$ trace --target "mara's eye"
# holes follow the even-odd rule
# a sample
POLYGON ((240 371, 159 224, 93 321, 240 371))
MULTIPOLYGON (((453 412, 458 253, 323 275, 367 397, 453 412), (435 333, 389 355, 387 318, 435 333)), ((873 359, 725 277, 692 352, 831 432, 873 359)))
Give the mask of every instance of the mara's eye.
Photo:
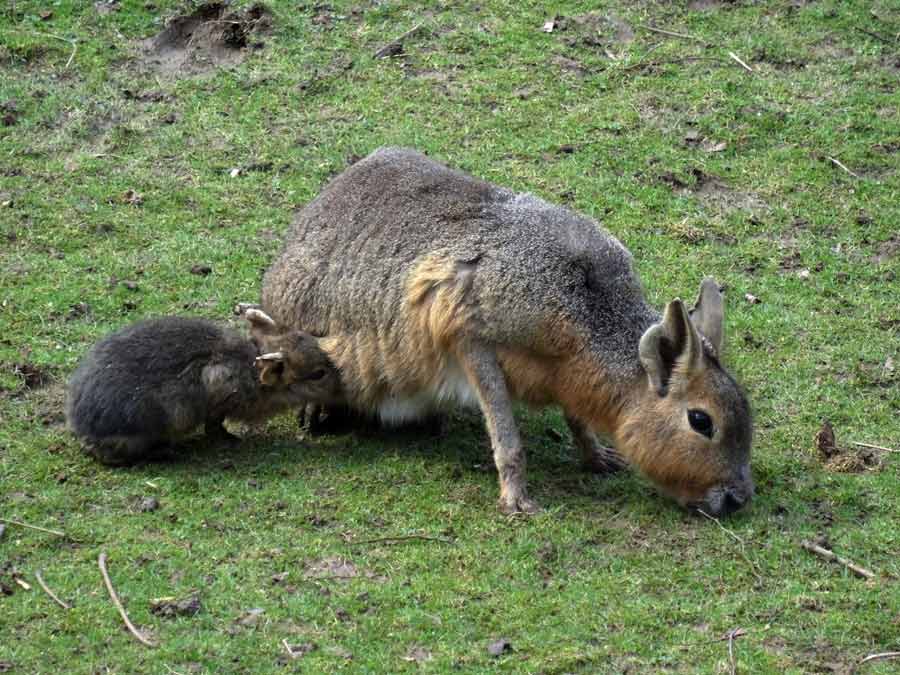
POLYGON ((710 417, 706 412, 699 410, 688 410, 688 418, 691 428, 695 431, 709 438, 712 438, 714 430, 712 421, 710 417))
POLYGON ((325 369, 317 369, 310 374, 306 379, 309 381, 317 381, 323 379, 327 373, 325 369))

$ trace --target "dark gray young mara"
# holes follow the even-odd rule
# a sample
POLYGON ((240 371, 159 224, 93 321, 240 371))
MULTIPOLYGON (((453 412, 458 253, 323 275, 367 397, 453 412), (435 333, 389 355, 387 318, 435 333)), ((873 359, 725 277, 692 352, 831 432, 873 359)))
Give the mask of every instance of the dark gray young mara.
POLYGON ((166 456, 171 452, 170 445, 203 424, 207 435, 221 440, 234 438, 223 427, 224 418, 254 421, 309 402, 329 403, 341 400, 339 375, 325 353, 319 348, 317 339, 301 331, 283 331, 261 310, 249 310, 245 315, 251 326, 251 340, 206 320, 178 317, 165 317, 138 322, 104 338, 90 350, 68 382, 66 413, 69 427, 101 462, 115 466, 166 456))
POLYGON ((515 398, 536 406, 560 405, 588 466, 598 471, 617 470, 626 460, 682 504, 720 515, 740 508, 754 494, 750 469, 751 415, 744 393, 720 363, 723 340, 723 299, 716 284, 708 279, 701 284, 699 301, 690 312, 680 300, 670 301, 661 315, 647 305, 628 250, 595 221, 527 194, 518 194, 448 168, 410 149, 382 148, 344 171, 301 211, 289 232, 283 251, 264 277, 262 305, 279 323, 326 336, 320 343, 339 371, 349 405, 393 422, 416 418, 452 403, 478 405, 484 414, 499 474, 501 507, 505 512, 535 510, 526 490, 524 453, 511 405, 515 398), (617 450, 601 447, 596 432, 610 436, 617 450))

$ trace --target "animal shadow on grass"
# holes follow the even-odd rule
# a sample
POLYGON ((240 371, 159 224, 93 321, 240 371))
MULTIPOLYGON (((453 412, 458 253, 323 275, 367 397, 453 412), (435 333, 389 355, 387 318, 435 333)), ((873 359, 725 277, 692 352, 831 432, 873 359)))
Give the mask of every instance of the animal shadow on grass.
MULTIPOLYGON (((334 433, 322 431, 312 435, 300 431, 284 418, 277 425, 244 432, 242 443, 217 445, 201 434, 181 441, 174 453, 165 459, 135 465, 134 470, 153 472, 162 465, 199 473, 255 474, 261 471, 285 475, 302 474, 304 468, 332 466, 338 456, 353 472, 353 465, 375 466, 389 456, 400 456, 425 460, 434 467, 434 476, 448 477, 452 482, 480 481, 479 475, 489 474, 496 481, 496 471, 488 437, 479 414, 471 411, 456 411, 451 414, 397 427, 384 427, 373 422, 353 421, 353 426, 340 425, 334 433)), ((636 481, 632 472, 624 471, 614 476, 597 477, 582 469, 572 439, 565 435, 560 439, 545 440, 535 433, 527 433, 523 439, 533 473, 531 484, 548 508, 586 500, 605 500, 621 498, 623 493, 634 493, 636 481)), ((525 427, 538 428, 544 425, 542 421, 531 417, 525 427)))

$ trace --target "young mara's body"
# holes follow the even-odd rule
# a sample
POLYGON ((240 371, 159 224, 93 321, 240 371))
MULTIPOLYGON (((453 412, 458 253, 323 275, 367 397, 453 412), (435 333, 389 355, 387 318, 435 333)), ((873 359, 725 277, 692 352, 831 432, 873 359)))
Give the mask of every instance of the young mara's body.
POLYGON ((682 503, 721 513, 736 509, 750 498, 753 488, 749 470, 751 423, 747 400, 717 360, 722 341, 722 297, 711 279, 702 284, 700 300, 691 317, 679 299, 669 303, 662 317, 646 303, 627 249, 593 220, 527 194, 518 194, 450 169, 410 149, 382 148, 340 174, 300 213, 287 236, 285 249, 264 277, 262 305, 279 323, 325 336, 320 343, 338 369, 349 405, 391 421, 410 420, 453 403, 479 406, 485 416, 500 477, 501 506, 505 511, 534 510, 525 485, 525 460, 511 405, 515 398, 537 406, 560 405, 588 464, 596 470, 615 470, 623 464, 619 454, 598 444, 595 431, 610 435, 619 453, 682 503))
POLYGON ((66 410, 69 427, 99 460, 110 465, 127 464, 170 454, 170 445, 203 424, 208 435, 219 438, 231 438, 222 425, 225 418, 255 421, 310 401, 329 403, 339 399, 339 379, 327 356, 320 350, 316 339, 299 331, 281 332, 266 314, 254 309, 247 313, 253 340, 204 320, 180 317, 166 317, 138 322, 108 336, 93 346, 69 381, 66 410))

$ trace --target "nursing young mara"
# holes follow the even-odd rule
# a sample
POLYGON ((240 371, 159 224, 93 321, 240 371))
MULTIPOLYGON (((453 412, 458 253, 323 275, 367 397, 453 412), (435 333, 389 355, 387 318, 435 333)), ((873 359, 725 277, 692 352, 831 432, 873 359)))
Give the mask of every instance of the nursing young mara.
POLYGON ((710 278, 701 283, 699 302, 690 312, 677 298, 660 314, 647 305, 628 250, 593 220, 528 194, 518 194, 448 168, 413 150, 383 147, 340 174, 300 213, 289 231, 283 252, 265 275, 261 305, 279 323, 322 336, 321 345, 339 371, 348 405, 390 421, 410 420, 455 403, 477 405, 484 414, 499 475, 501 509, 510 512, 536 509, 526 490, 524 453, 513 413, 513 401, 560 406, 589 467, 610 472, 630 462, 681 504, 721 515, 741 507, 754 494, 749 465, 752 433, 750 409, 741 389, 719 363, 723 339, 723 299, 710 278), (597 432, 610 436, 617 450, 601 447, 597 432))

